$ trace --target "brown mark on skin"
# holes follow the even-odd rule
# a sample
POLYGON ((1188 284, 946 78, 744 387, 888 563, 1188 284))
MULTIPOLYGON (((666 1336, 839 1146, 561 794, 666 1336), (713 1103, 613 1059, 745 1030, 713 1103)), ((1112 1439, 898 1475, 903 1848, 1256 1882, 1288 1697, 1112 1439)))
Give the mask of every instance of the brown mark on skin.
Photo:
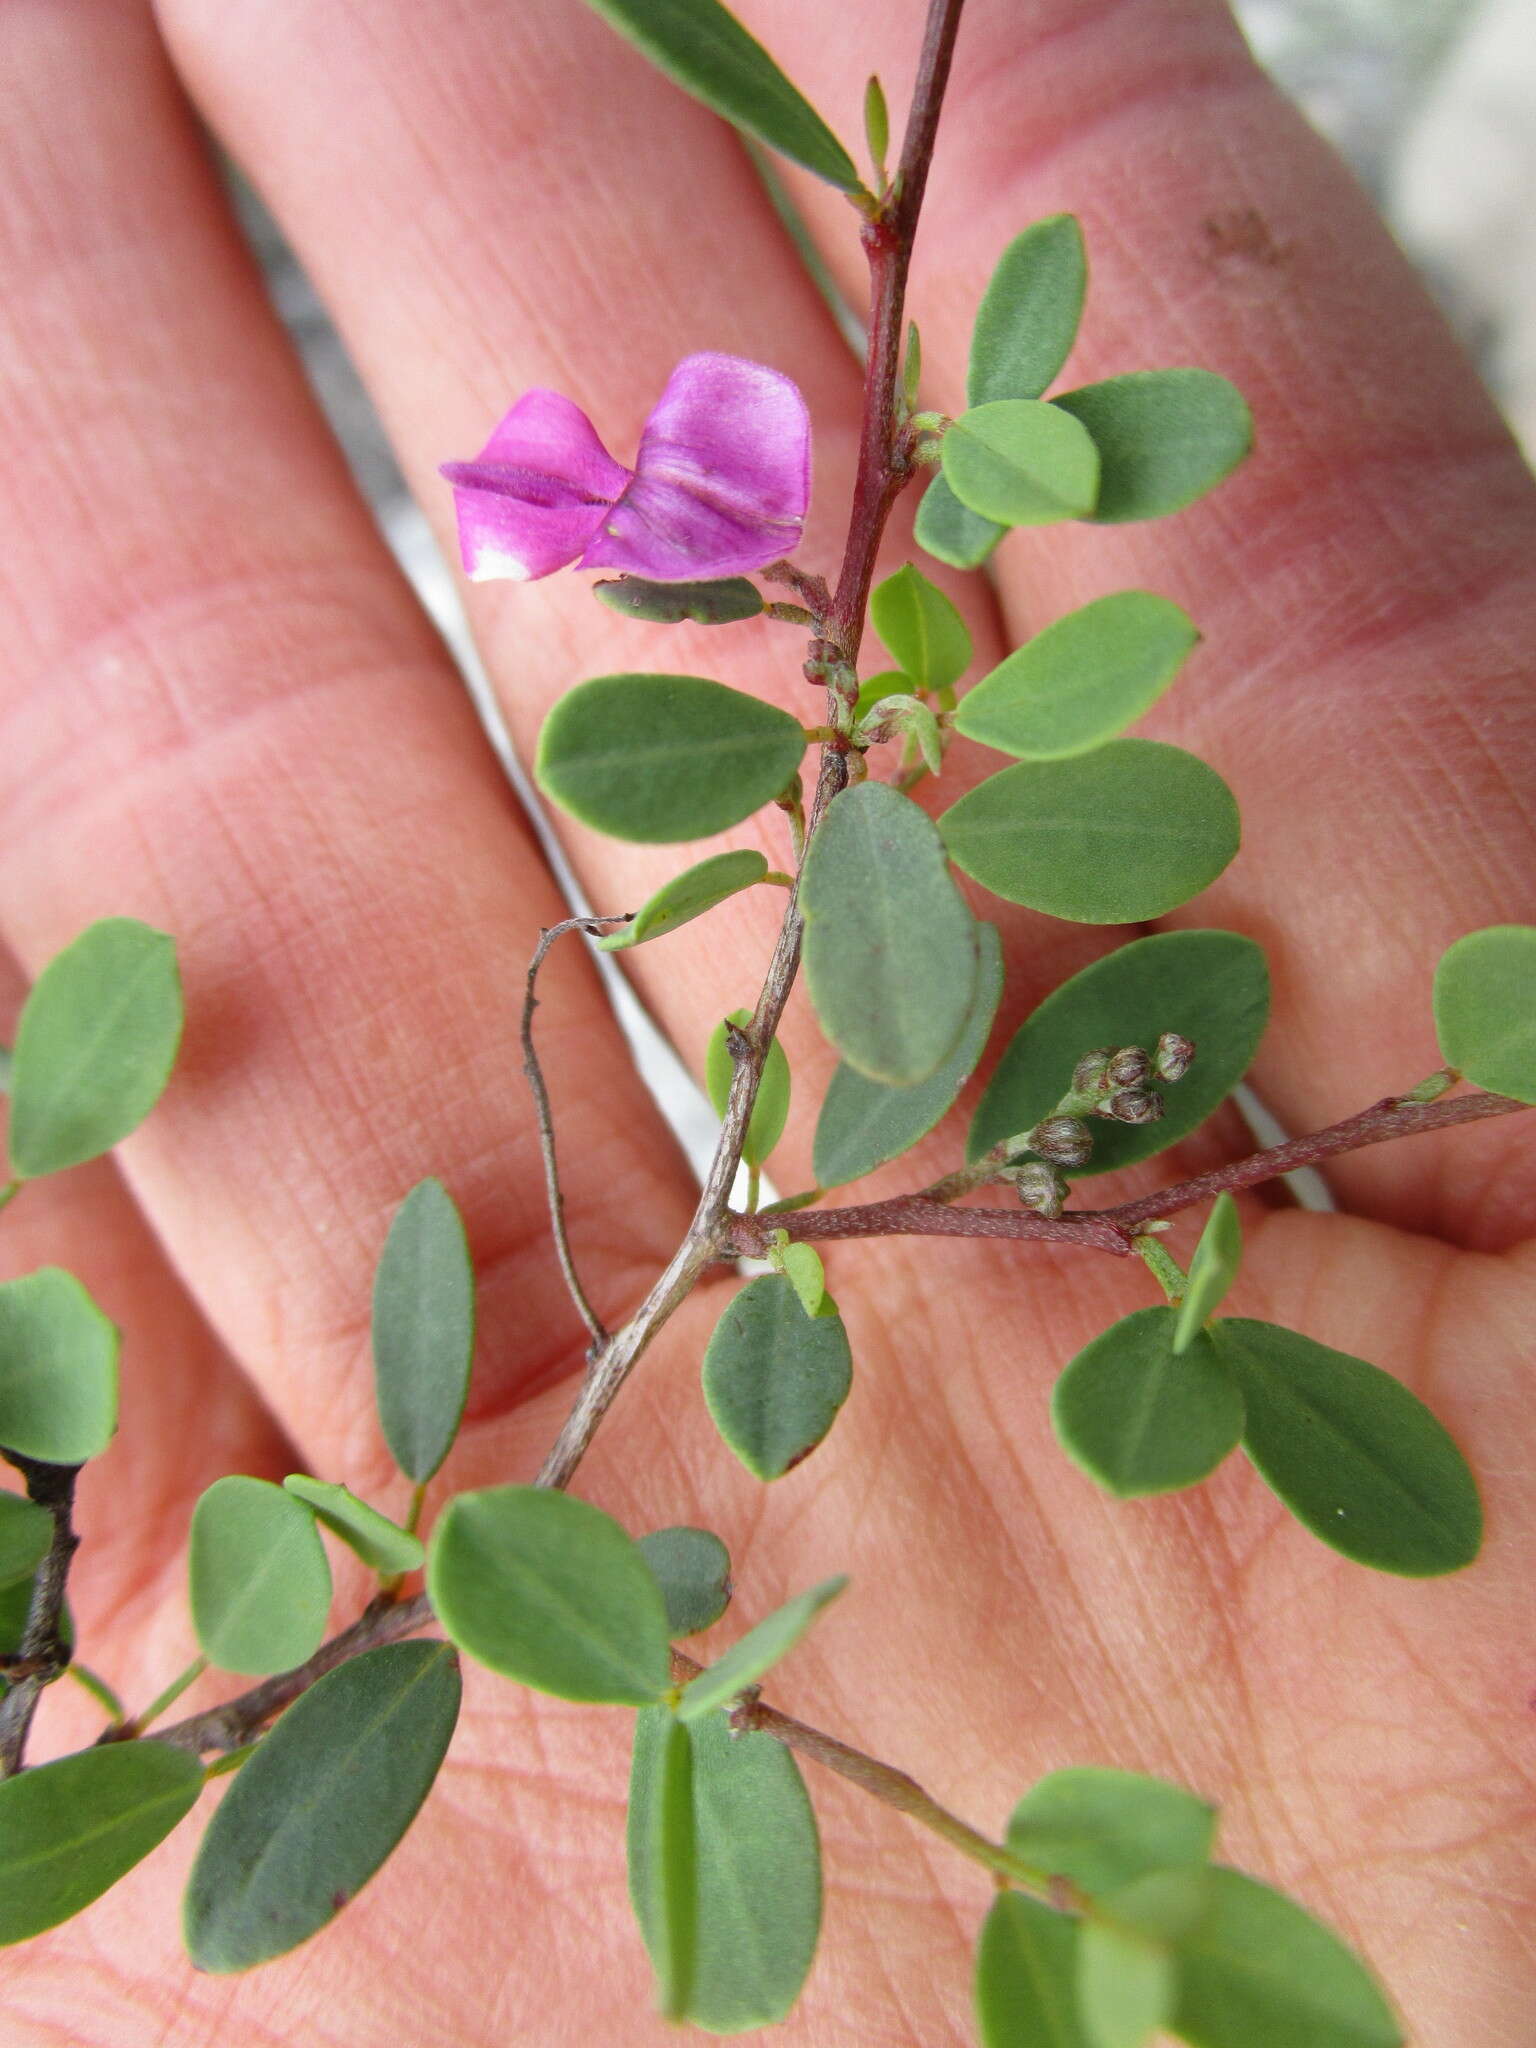
POLYGON ((1202 256, 1207 268, 1228 283, 1262 293, 1280 284, 1280 274, 1290 266, 1295 246, 1288 241, 1276 241, 1263 215, 1251 207, 1223 211, 1207 216, 1202 224, 1203 239, 1202 256))

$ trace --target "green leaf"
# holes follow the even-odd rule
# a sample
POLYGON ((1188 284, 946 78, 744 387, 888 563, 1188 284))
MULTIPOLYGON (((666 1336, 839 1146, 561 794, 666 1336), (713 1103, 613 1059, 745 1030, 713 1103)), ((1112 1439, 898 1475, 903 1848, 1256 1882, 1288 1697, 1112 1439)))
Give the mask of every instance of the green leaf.
POLYGON ((598 939, 599 950, 623 950, 664 935, 760 881, 768 871, 767 859, 757 850, 729 851, 698 863, 662 886, 624 928, 598 939))
POLYGON ((283 1481, 284 1489, 314 1510, 319 1520, 381 1576, 393 1577, 421 1569, 426 1551, 418 1538, 354 1495, 345 1485, 321 1481, 305 1475, 288 1475, 283 1481))
POLYGON ((978 921, 979 968, 971 1008, 955 1050, 928 1080, 907 1088, 895 1088, 868 1079, 843 1063, 835 1070, 817 1120, 812 1165, 818 1185, 827 1189, 855 1180, 907 1151, 941 1121, 980 1061, 1003 992, 1002 945, 995 925, 978 921))
POLYGON ((686 1726, 669 1714, 656 1759, 654 1796, 639 1806, 639 1817, 646 1825, 643 1835, 632 1819, 628 1834, 629 1853, 636 1866, 632 1887, 651 1901, 651 1955, 656 1975, 658 2005, 665 2019, 679 2022, 688 2018, 697 1959, 697 1843, 692 1784, 692 1747, 686 1726))
POLYGON ((773 1667, 799 1642, 821 1610, 847 1587, 848 1577, 838 1574, 790 1600, 739 1639, 720 1659, 700 1673, 684 1690, 676 1712, 683 1721, 692 1724, 715 1709, 726 1706, 773 1667))
POLYGON ((332 1594, 331 1574, 312 1510, 278 1486, 253 1477, 231 1476, 213 1483, 198 1500, 191 1521, 189 1567, 191 1616, 201 1649, 214 1666, 242 1675, 267 1675, 304 1664, 323 1640, 332 1594))
POLYGON ((920 690, 939 692, 955 684, 971 661, 973 649, 970 632, 952 601, 915 567, 908 563, 874 588, 870 598, 870 621, 893 659, 920 690))
POLYGON ((662 1593, 670 1635, 684 1636, 708 1629, 724 1615, 732 1594, 729 1552, 719 1537, 703 1529, 681 1525, 656 1531, 639 1539, 638 1545, 662 1593))
POLYGON ((626 575, 615 581, 600 581, 592 586, 594 595, 610 609, 622 615, 660 624, 692 623, 711 625, 738 622, 762 614, 765 600, 756 585, 744 577, 689 582, 661 583, 626 575))
POLYGON ((1230 1192, 1221 1193, 1214 1204, 1190 1264, 1186 1291, 1178 1309, 1172 1348, 1176 1355, 1185 1353, 1225 1297, 1237 1275, 1241 1259, 1242 1243, 1241 1225, 1235 1201, 1230 1192))
POLYGON ((954 721, 957 731, 974 740, 1025 759, 1058 759, 1097 748, 1144 714, 1169 686, 1200 635, 1187 614, 1169 600, 1147 592, 1125 591, 1098 599, 1057 621, 1008 657, 963 698, 954 721))
POLYGON ((863 110, 866 143, 872 166, 883 180, 889 141, 889 118, 886 98, 878 76, 871 75, 866 84, 863 110))
POLYGON ((1063 918, 1088 923, 1134 922, 1157 917, 1193 898, 1221 874, 1239 850, 1240 828, 1236 800, 1212 768, 1180 748, 1142 739, 1118 739, 1086 755, 1058 761, 1020 763, 987 779, 944 813, 938 825, 952 857, 965 872, 1004 899, 1063 918))
POLYGON ((1007 529, 1004 525, 982 518, 958 499, 941 471, 933 476, 920 502, 914 524, 914 538, 927 553, 952 567, 971 570, 984 564, 1007 529))
POLYGON ((412 1641, 367 1650, 321 1678, 286 1710, 233 1780, 208 1827, 192 1872, 183 1908, 185 1942, 195 1967, 218 1974, 244 1970, 289 1951, 327 1925, 370 1879, 399 1844, 432 1786, 456 1724, 461 1690, 457 1656, 447 1643, 412 1641))
POLYGON ((1154 1306, 1134 1313, 1113 1324, 1073 1358, 1055 1383, 1051 1409, 1053 1427, 1063 1450, 1091 1479, 1119 1498, 1133 1498, 1181 1489, 1206 1478, 1238 1444, 1244 1427, 1244 1397, 1208 1337, 1198 1331, 1182 1356, 1173 1351, 1179 1311, 1154 1306))
POLYGON ((372 1331, 376 1400, 383 1433, 398 1467, 412 1480, 422 1485, 440 1468, 456 1436, 467 1397, 475 1336, 475 1277, 466 1236, 458 1210, 441 1182, 430 1178, 416 1184, 395 1215, 374 1277, 372 1331))
MULTIPOLYGON (((768 1051, 741 1154, 748 1167, 762 1167, 780 1140, 787 1120, 791 1097, 791 1072, 782 1046, 776 1038, 768 1051)), ((705 1052, 705 1089, 718 1117, 725 1117, 734 1070, 725 1023, 742 1028, 752 1023, 752 1011, 740 1008, 716 1026, 705 1052)))
POLYGON ((1090 517, 1101 524, 1159 517, 1193 503, 1229 475, 1252 448, 1252 419, 1242 395, 1224 378, 1199 368, 1133 372, 1066 393, 1050 402, 1086 427, 1097 448, 1101 465, 1097 504, 1090 517))
POLYGON ((78 1465, 106 1450, 117 1424, 119 1334, 74 1276, 57 1267, 48 1267, 0 1284, 0 1444, 29 1458, 62 1465, 78 1465))
POLYGON ((1044 524, 1092 516, 1099 489, 1100 456, 1089 431, 1056 406, 1037 400, 1004 400, 973 408, 951 422, 941 444, 943 475, 962 504, 985 519, 1016 527, 1044 524))
POLYGON ((1005 1846, 1024 1863, 1050 1876, 1064 1877, 1092 1896, 1115 1892, 1154 1871, 1203 1867, 1211 1853, 1215 1824, 1215 1810, 1183 1788, 1152 1777, 1116 1769, 1085 1767, 1057 1771, 1040 1780, 1016 1806, 1008 1824, 1005 1846))
POLYGON ((983 2048, 1089 2048, 1078 2018, 1077 1977, 1078 1921, 1020 1893, 1006 1890, 997 1896, 984 1923, 977 1955, 974 1989, 978 2025, 983 2048))
MULTIPOLYGON (((712 1714, 684 1729, 690 1747, 695 1911, 693 1969, 686 2012, 681 2016, 716 2034, 738 2033, 774 2024, 789 2014, 815 1954, 821 1914, 820 1852, 814 1816, 794 1758, 784 1746, 759 1730, 733 1735, 724 1716, 712 1714)), ((654 1707, 637 1716, 629 1808, 629 1883, 635 1914, 658 1974, 667 1955, 656 1843, 665 1754, 679 1724, 665 1707, 654 1707)))
POLYGON ((9 1147, 14 1174, 24 1179, 57 1171, 105 1153, 140 1124, 159 1099, 174 1063, 183 1024, 182 994, 172 939, 131 918, 112 918, 91 925, 43 969, 22 1012, 12 1059, 9 1147))
POLYGON ((1070 352, 1080 322, 1087 281, 1087 263, 1080 226, 1072 215, 1059 214, 1034 223, 1010 243, 997 264, 980 305, 971 339, 967 394, 972 407, 1000 400, 1036 399, 1056 377, 1070 352))
POLYGON ((1434 981, 1434 1019, 1441 1051, 1448 1064, 1481 1088, 1526 1102, 1536 1102, 1536 927, 1507 925, 1476 931, 1455 942, 1441 958, 1434 981))
POLYGON ((427 1591, 444 1630, 461 1648, 494 1671, 565 1699, 641 1706, 658 1700, 670 1685, 670 1650, 664 1599, 643 1554, 616 1521, 589 1503, 556 1491, 507 1484, 452 1498, 433 1528, 428 1550, 427 1591))
POLYGON ((0 1944, 15 1944, 69 1919, 110 1888, 159 1844, 193 1806, 204 1783, 200 1763, 188 1752, 150 1739, 96 1747, 25 1771, 0 1782, 0 1944))
POLYGON ((1403 2037, 1372 1978, 1348 1949, 1298 1905, 1240 1872, 1218 1867, 1210 1873, 1205 1913, 1177 1945, 1180 1982, 1172 2029, 1196 2048, 1400 2048, 1403 2037))
POLYGON ((1083 1923, 1078 1948, 1078 2002, 1084 2030, 1093 2048, 1140 2048, 1172 2012, 1178 1990, 1174 1959, 1165 1943, 1115 1923, 1090 1917, 1083 1923))
POLYGON ((534 772, 543 792, 582 822, 621 840, 664 843, 704 838, 729 828, 777 797, 794 777, 807 745, 803 728, 789 713, 715 681, 688 675, 636 673, 597 677, 568 692, 552 709, 541 730, 534 772))
POLYGON ((857 193, 863 183, 845 149, 755 39, 717 0, 588 0, 590 4, 660 70, 713 111, 841 190, 857 193))
POLYGON ((807 1318, 822 1317, 826 1296, 825 1270, 820 1256, 810 1244, 791 1242, 783 1247, 778 1256, 778 1268, 789 1281, 807 1318))
POLYGON ((1455 1443, 1431 1412, 1395 1378, 1373 1365, 1268 1322, 1228 1318, 1214 1324, 1210 1337, 1243 1389, 1247 1410, 1242 1446, 1266 1482, 1304 1525, 1330 1546, 1357 1562, 1405 1576, 1434 1576, 1457 1570, 1476 1559, 1482 1539, 1482 1513, 1476 1483, 1455 1443))
POLYGON ((800 904, 805 920, 804 965, 810 993, 822 1030, 849 1065, 874 1080, 907 1087, 931 1078, 955 1050, 971 1010, 979 960, 976 925, 948 871, 944 846, 932 822, 906 797, 887 784, 864 782, 835 796, 809 846, 802 871, 800 904))
POLYGON ((914 687, 913 679, 900 670, 888 670, 871 677, 861 685, 854 706, 852 716, 855 727, 859 726, 877 704, 891 696, 909 694, 914 687))
POLYGON ((1095 1120, 1093 1159, 1080 1173, 1084 1176, 1118 1169, 1156 1154, 1196 1128, 1233 1089, 1253 1060, 1269 1012, 1269 976, 1262 948, 1246 937, 1219 930, 1195 930, 1151 936, 1120 947, 1064 983, 1035 1010, 1012 1039, 976 1111, 966 1150, 973 1161, 996 1144, 1030 1128, 1053 1109, 1080 1056, 1096 1047, 1153 1046, 1162 1031, 1177 1031, 1197 1045, 1197 1057, 1185 1078, 1166 1089, 1164 1118, 1138 1127, 1095 1120))
POLYGON ((776 1273, 755 1278, 731 1301, 718 1322, 705 1353, 702 1371, 704 1397, 720 1434, 750 1472, 764 1480, 778 1478, 804 1459, 826 1436, 851 1387, 852 1367, 847 1335, 839 1315, 807 1317, 791 1281, 776 1273))
MULTIPOLYGON (((51 1547, 53 1534, 53 1518, 46 1509, 15 1494, 0 1491, 0 1591, 22 1583, 29 1588, 34 1574, 51 1547)), ((15 1647, 1 1642, 0 1650, 15 1647)))

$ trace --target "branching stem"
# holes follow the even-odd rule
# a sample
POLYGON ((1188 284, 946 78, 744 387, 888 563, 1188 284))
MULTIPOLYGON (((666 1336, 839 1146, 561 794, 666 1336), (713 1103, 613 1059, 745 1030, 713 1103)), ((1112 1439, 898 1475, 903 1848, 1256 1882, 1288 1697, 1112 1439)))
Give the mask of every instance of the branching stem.
POLYGON ((11 1776, 21 1768, 33 1719, 42 1691, 68 1668, 72 1652, 63 1635, 63 1616, 69 1567, 80 1540, 73 1527, 73 1502, 79 1467, 46 1463, 6 1450, 5 1458, 23 1477, 29 1499, 52 1515, 53 1529, 50 1547, 35 1575, 27 1620, 5 1698, 0 1703, 0 1778, 11 1776))

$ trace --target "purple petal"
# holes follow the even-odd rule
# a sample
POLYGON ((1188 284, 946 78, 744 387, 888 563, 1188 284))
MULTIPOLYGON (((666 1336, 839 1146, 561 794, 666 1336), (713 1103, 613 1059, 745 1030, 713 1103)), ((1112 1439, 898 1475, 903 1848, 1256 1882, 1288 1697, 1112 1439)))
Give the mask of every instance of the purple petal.
POLYGON ((629 482, 632 474, 606 452, 586 415, 568 399, 550 390, 534 389, 516 401, 475 461, 444 464, 441 472, 453 486, 464 569, 473 581, 507 576, 519 580, 542 577, 574 560, 599 530, 610 507, 629 482))
POLYGON ((688 357, 676 367, 643 432, 634 479, 616 502, 580 559, 580 568, 608 567, 664 580, 743 574, 778 558, 799 541, 808 502, 810 482, 810 424, 804 401, 790 378, 746 359, 705 352, 688 357))

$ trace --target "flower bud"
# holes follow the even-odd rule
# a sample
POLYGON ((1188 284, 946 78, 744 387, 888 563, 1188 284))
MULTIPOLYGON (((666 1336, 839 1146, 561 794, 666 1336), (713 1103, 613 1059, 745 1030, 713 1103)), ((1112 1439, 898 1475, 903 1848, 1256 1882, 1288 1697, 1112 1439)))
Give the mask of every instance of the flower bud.
POLYGON ((1152 1075, 1152 1061, 1150 1055, 1138 1046, 1129 1046, 1116 1051, 1109 1063, 1106 1072, 1106 1081, 1116 1089, 1139 1087, 1152 1075))
POLYGON ((1154 1091, 1137 1088, 1126 1088, 1112 1096, 1099 1113, 1104 1116, 1126 1124, 1143 1124, 1159 1119, 1164 1113, 1163 1098, 1154 1091))
POLYGON ((1089 1128, 1080 1118, 1064 1115, 1056 1115, 1043 1119, 1026 1136, 1028 1147, 1042 1158, 1062 1166, 1077 1167, 1086 1164, 1092 1155, 1093 1141, 1089 1128))
POLYGON ((1085 1054, 1078 1062, 1072 1076, 1071 1087, 1072 1093, 1085 1095, 1099 1092, 1104 1088, 1106 1074, 1112 1055, 1108 1049, 1099 1049, 1085 1054))
POLYGON ((1196 1049, 1195 1043, 1177 1032, 1164 1032, 1158 1040, 1154 1058, 1155 1071, 1159 1078, 1168 1082, 1178 1082, 1187 1072, 1195 1057, 1196 1049))
POLYGON ((1053 1166, 1038 1160, 1024 1164, 1010 1175, 1022 1206, 1054 1220, 1062 1214, 1068 1191, 1066 1184, 1053 1166))

